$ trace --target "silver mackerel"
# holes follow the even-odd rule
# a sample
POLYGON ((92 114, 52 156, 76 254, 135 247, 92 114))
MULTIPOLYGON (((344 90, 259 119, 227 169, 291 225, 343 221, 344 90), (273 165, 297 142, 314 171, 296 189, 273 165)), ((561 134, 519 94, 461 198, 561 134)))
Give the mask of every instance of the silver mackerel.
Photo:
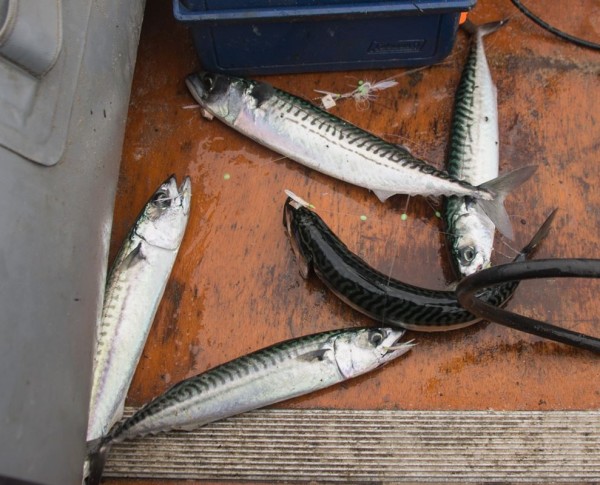
POLYGON ((225 75, 202 72, 188 76, 186 83, 193 96, 209 116, 214 116, 239 132, 289 158, 318 171, 352 184, 372 190, 382 201, 395 194, 446 196, 453 195, 468 196, 476 200, 483 210, 507 236, 512 237, 512 227, 503 206, 504 198, 510 191, 531 176, 536 167, 525 167, 477 187, 455 178, 414 156, 404 148, 386 141, 322 110, 309 102, 264 83, 225 75))
MULTIPOLYGON (((477 26, 467 21, 463 26, 473 37, 470 51, 463 69, 455 100, 455 106, 452 124, 448 169, 450 175, 475 185, 479 185, 497 177, 499 168, 499 142, 497 94, 484 49, 483 37, 504 25, 506 21, 499 21, 477 26)), ((490 265, 495 229, 494 223, 468 198, 454 196, 447 199, 445 219, 448 229, 448 240, 454 264, 460 276, 467 276, 490 265)))
POLYGON ((107 280, 101 321, 97 329, 97 339, 87 436, 88 443, 106 436, 113 424, 121 418, 125 398, 181 243, 186 227, 190 210, 191 188, 190 180, 187 176, 179 189, 175 177, 171 176, 157 190, 144 208, 120 249, 107 280))
POLYGON ((374 370, 409 351, 413 346, 412 342, 399 343, 405 331, 401 329, 375 328, 351 328, 329 331, 282 342, 231 361, 180 382, 147 404, 117 427, 90 455, 90 475, 88 483, 98 483, 106 455, 113 443, 145 435, 176 429, 190 430, 218 420, 322 389, 374 370))

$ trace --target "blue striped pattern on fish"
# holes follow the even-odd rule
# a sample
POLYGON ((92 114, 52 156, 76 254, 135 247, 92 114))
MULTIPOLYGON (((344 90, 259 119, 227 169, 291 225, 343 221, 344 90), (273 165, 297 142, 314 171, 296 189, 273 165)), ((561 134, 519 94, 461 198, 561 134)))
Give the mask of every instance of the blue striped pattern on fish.
MULTIPOLYGON (((284 222, 301 274, 306 279, 312 270, 332 292, 350 306, 382 325, 392 325, 416 331, 446 331, 471 325, 480 320, 459 304, 454 291, 432 290, 419 287, 399 281, 373 268, 347 248, 318 215, 292 198, 288 198, 284 207, 284 222)), ((518 286, 518 282, 513 282, 483 290, 477 297, 495 306, 503 305, 512 295, 518 286)), ((514 260, 519 261, 527 259, 548 233, 554 214, 553 212, 528 244, 514 260)))
POLYGON ((97 330, 96 347, 87 435, 87 441, 92 442, 106 435, 114 423, 121 418, 124 401, 157 309, 163 294, 186 228, 189 215, 191 192, 190 181, 187 177, 178 189, 175 177, 170 177, 158 189, 145 206, 125 240, 116 258, 107 280, 101 318, 97 330))
POLYGON ((395 194, 426 195, 456 195, 472 197, 504 233, 511 237, 512 227, 503 206, 503 201, 508 192, 531 176, 535 167, 527 167, 477 187, 452 177, 413 155, 406 149, 385 141, 297 97, 264 83, 219 74, 199 73, 188 77, 186 82, 193 96, 205 111, 239 132, 287 157, 313 169, 349 183, 372 190, 382 201, 395 194))
MULTIPOLYGON (((502 21, 476 26, 467 22, 464 27, 472 33, 473 41, 461 77, 455 98, 455 106, 451 131, 451 140, 448 163, 448 172, 455 177, 476 186, 498 177, 499 152, 498 114, 496 90, 486 58, 483 42, 483 36, 495 31, 506 23, 502 21)), ((495 226, 488 216, 469 198, 452 196, 447 198, 445 216, 449 244, 454 265, 460 275, 465 276, 473 273, 489 265, 493 246, 495 226)))
POLYGON ((91 451, 89 485, 99 483, 106 455, 113 443, 140 436, 176 429, 193 429, 211 422, 325 388, 371 371, 393 360, 409 351, 414 344, 399 342, 404 333, 403 329, 375 328, 350 328, 330 331, 289 340, 236 359, 178 383, 146 405, 119 425, 91 451))

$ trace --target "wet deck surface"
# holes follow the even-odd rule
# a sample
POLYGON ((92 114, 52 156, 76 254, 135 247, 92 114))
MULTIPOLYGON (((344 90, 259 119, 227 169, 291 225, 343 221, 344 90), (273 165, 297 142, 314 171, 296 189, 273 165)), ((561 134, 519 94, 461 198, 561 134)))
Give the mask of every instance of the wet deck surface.
MULTIPOLYGON (((200 67, 185 27, 173 21, 168 1, 148 0, 131 99, 111 244, 111 260, 147 198, 168 175, 191 176, 193 192, 191 215, 187 232, 127 399, 128 406, 140 406, 182 379, 272 343, 302 335, 347 326, 369 325, 373 322, 344 305, 315 278, 303 280, 280 221, 286 188, 306 199, 349 247, 377 269, 412 284, 442 290, 452 281, 442 222, 434 213, 442 207, 424 199, 397 196, 382 205, 373 194, 305 168, 262 147, 218 122, 202 118, 182 80, 200 67)), ((486 52, 498 90, 501 174, 524 165, 538 164, 536 175, 506 200, 516 234, 515 242, 497 240, 493 263, 507 262, 524 245, 553 208, 560 208, 553 230, 536 257, 599 257, 600 201, 598 159, 600 144, 600 54, 574 46, 549 35, 518 12, 508 0, 481 1, 470 17, 478 23, 509 17, 510 23, 486 39, 486 52)), ((438 334, 410 333, 419 343, 410 353, 381 370, 345 384, 279 405, 285 408, 448 410, 591 410, 600 407, 598 356, 485 322, 469 328, 438 334)), ((414 72, 394 70, 272 76, 259 78, 303 98, 316 99, 315 88, 339 93, 352 90, 359 80, 375 81, 395 76, 400 85, 383 92, 365 109, 346 99, 330 111, 386 139, 409 147, 414 154, 444 168, 454 94, 468 48, 468 38, 460 32, 453 53, 441 64, 414 72)), ((597 282, 565 279, 522 283, 508 309, 586 333, 600 335, 597 282)), ((531 8, 555 25, 575 35, 598 41, 600 7, 593 1, 573 2, 568 18, 556 2, 531 2, 531 8)))

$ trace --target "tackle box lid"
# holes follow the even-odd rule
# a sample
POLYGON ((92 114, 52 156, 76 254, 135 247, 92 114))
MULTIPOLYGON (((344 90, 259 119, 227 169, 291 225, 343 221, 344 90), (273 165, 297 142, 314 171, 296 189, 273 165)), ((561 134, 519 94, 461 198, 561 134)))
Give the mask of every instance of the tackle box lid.
POLYGON ((364 0, 353 2, 346 0, 174 0, 174 15, 178 20, 187 21, 228 22, 278 20, 285 18, 289 20, 300 19, 310 17, 326 17, 399 14, 416 15, 423 15, 470 10, 475 4, 477 0, 438 0, 434 1, 404 0, 387 1, 373 0, 364 0))

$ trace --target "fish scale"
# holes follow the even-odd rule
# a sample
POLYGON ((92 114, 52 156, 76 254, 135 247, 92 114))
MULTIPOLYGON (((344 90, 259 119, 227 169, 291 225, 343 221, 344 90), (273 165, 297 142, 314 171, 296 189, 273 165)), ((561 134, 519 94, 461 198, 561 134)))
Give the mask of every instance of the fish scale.
MULTIPOLYGON (((407 329, 421 331, 439 331, 456 329, 470 325, 481 320, 461 307, 453 291, 431 290, 404 283, 374 269, 347 248, 316 213, 289 198, 284 207, 284 220, 296 257, 302 268, 301 275, 307 278, 310 268, 333 293, 353 308, 384 325, 396 325, 407 329)), ((511 282, 483 290, 477 297, 498 307, 510 298, 518 286, 518 282, 511 282)), ((527 259, 546 236, 554 217, 554 211, 547 219, 529 243, 514 260, 519 261, 527 259)))

